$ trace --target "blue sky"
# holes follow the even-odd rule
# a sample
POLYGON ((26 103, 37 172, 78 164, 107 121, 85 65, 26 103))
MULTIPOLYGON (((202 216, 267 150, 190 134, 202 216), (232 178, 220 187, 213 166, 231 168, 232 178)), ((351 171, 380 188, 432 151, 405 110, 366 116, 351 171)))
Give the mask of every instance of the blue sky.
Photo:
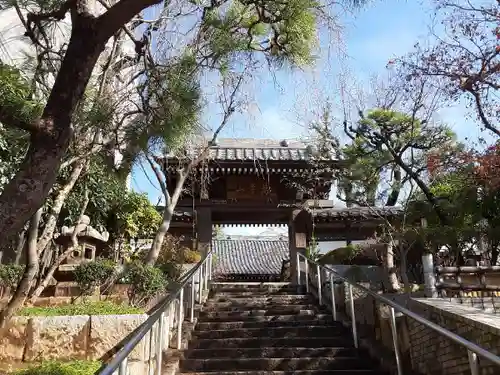
MULTIPOLYGON (((233 117, 230 125, 223 130, 220 137, 271 138, 281 139, 299 137, 305 133, 305 129, 297 123, 304 118, 311 115, 310 111, 323 99, 328 97, 339 102, 339 74, 348 72, 348 79, 356 81, 362 86, 367 84, 371 76, 384 74, 388 60, 411 51, 415 43, 427 36, 432 14, 432 0, 372 0, 368 5, 351 13, 347 13, 339 15, 339 24, 343 27, 340 44, 330 40, 325 33, 321 33, 321 52, 316 66, 303 72, 286 69, 278 73, 275 81, 272 75, 265 71, 255 77, 254 81, 247 89, 252 92, 253 110, 246 114, 233 117), (339 46, 343 46, 346 56, 338 52, 339 46)), ((456 106, 440 111, 439 117, 451 125, 460 138, 477 138, 480 133, 473 121, 466 119, 465 107, 456 106)), ((134 190, 148 193, 151 200, 156 203, 160 194, 158 188, 151 183, 155 178, 148 178, 141 167, 135 167, 133 173, 131 186, 134 190)), ((212 127, 217 125, 219 117, 217 111, 204 113, 204 121, 212 127)), ((236 228, 232 233, 245 233, 236 228)))

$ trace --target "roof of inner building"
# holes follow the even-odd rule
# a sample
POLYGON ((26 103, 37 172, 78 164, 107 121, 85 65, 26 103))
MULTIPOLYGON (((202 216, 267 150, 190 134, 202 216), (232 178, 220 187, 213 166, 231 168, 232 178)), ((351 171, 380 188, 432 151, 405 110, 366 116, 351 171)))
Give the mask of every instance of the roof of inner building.
POLYGON ((289 260, 288 240, 279 238, 260 240, 253 238, 238 237, 237 239, 228 239, 214 240, 212 244, 216 257, 216 261, 214 271, 216 277, 223 277, 231 275, 268 275, 277 276, 281 274, 281 270, 284 260, 289 260))
POLYGON ((397 217, 401 216, 404 212, 401 207, 389 206, 383 207, 351 207, 347 208, 343 207, 333 208, 329 208, 309 209, 312 215, 317 219, 328 221, 364 220, 372 220, 397 217))

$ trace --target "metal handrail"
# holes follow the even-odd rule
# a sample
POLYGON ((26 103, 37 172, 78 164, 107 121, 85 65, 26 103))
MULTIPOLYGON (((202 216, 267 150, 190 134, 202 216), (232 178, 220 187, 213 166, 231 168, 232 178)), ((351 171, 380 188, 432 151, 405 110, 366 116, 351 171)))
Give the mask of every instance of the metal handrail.
POLYGON ((149 356, 147 363, 149 370, 147 373, 152 374, 153 367, 157 375, 161 375, 162 371, 162 356, 165 343, 165 349, 169 347, 172 328, 176 329, 177 339, 177 348, 180 349, 182 342, 182 324, 185 318, 184 305, 184 290, 189 286, 190 293, 189 304, 190 322, 194 321, 194 313, 195 301, 202 304, 204 296, 204 291, 208 290, 208 284, 212 279, 212 257, 213 253, 211 249, 197 265, 190 270, 183 278, 178 288, 169 295, 153 309, 153 313, 138 327, 126 337, 124 345, 118 350, 108 363, 104 364, 100 369, 96 371, 95 375, 111 375, 118 369, 118 375, 126 375, 128 372, 128 358, 131 353, 146 335, 150 332, 150 340, 156 340, 154 350, 149 350, 149 356), (177 300, 178 300, 177 308, 175 312, 173 311, 177 300), (196 285, 198 285, 198 288, 196 296, 196 285), (156 369, 153 363, 156 362, 156 369))
POLYGON ((399 351, 395 310, 411 318, 452 341, 466 348, 468 352, 468 357, 471 375, 479 375, 478 359, 478 355, 500 366, 500 357, 494 354, 456 334, 427 319, 391 300, 376 293, 365 287, 342 276, 337 272, 331 268, 325 265, 321 265, 316 262, 297 252, 297 283, 301 286, 301 278, 300 259, 304 258, 306 290, 309 291, 309 264, 316 266, 318 283, 318 293, 319 303, 322 304, 321 277, 320 268, 329 273, 330 277, 331 297, 333 318, 337 321, 337 315, 334 288, 335 283, 333 279, 334 275, 348 285, 349 301, 352 324, 353 339, 356 347, 358 347, 358 338, 356 324, 354 304, 352 288, 356 288, 371 296, 377 301, 390 307, 390 322, 398 375, 403 375, 402 363, 399 351))

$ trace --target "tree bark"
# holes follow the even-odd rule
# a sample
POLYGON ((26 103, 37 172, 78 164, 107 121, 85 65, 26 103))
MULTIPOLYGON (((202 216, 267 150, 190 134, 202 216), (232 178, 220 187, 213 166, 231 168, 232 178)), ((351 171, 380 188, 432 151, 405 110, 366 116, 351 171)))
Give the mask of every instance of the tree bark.
POLYGON ((427 200, 432 206, 441 224, 445 227, 448 223, 448 219, 446 215, 441 208, 438 201, 427 185, 424 182, 413 169, 409 166, 402 160, 401 156, 396 153, 389 144, 386 143, 386 145, 393 158, 395 162, 417 185, 421 190, 425 196, 427 200))
POLYGON ((387 245, 385 257, 385 266, 388 276, 390 292, 392 292, 400 290, 399 280, 396 273, 396 269, 394 259, 394 244, 391 239, 387 245))
POLYGON ((72 31, 67 50, 41 118, 32 125, 30 146, 19 170, 12 180, 8 183, 0 197, 0 233, 7 237, 14 233, 18 233, 24 224, 45 201, 56 179, 62 160, 68 149, 73 133, 71 119, 76 107, 82 96, 98 58, 105 46, 106 40, 97 37, 97 23, 95 18, 84 11, 82 14, 74 14, 72 18, 72 31))
POLYGON ((86 160, 81 160, 75 164, 70 176, 55 198, 52 206, 42 234, 37 245, 39 254, 45 249, 52 239, 55 231, 58 218, 65 201, 76 183, 86 165, 86 160))
POLYGON ((57 257, 55 261, 51 266, 45 275, 41 283, 40 283, 32 294, 30 299, 30 303, 35 303, 38 298, 44 290, 45 290, 54 274, 57 269, 66 258, 71 254, 75 247, 71 246, 67 250, 57 257))
POLYGON ((392 188, 386 203, 386 206, 395 206, 399 197, 401 189, 401 182, 402 176, 400 167, 396 165, 393 169, 393 183, 392 188))
POLYGON ((88 191, 86 191, 85 198, 79 217, 73 231, 71 238, 71 244, 66 251, 59 255, 49 269, 43 280, 33 293, 30 300, 31 303, 34 303, 48 285, 56 270, 61 264, 71 253, 74 249, 78 247, 78 234, 87 228, 87 225, 82 225, 83 217, 87 208, 89 201, 88 191))
POLYGON ((3 237, 0 243, 0 264, 8 264, 14 262, 16 257, 16 245, 18 236, 17 234, 9 238, 3 237))
POLYGON ((16 257, 14 263, 16 265, 20 263, 21 258, 23 251, 25 247, 26 241, 26 229, 23 229, 20 233, 18 237, 18 241, 16 249, 16 257))
POLYGON ((400 252, 401 256, 400 261, 400 268, 401 278, 406 292, 409 293, 411 292, 411 288, 410 283, 408 276, 408 270, 407 259, 408 249, 404 249, 400 248, 400 252))
POLYGON ((28 241, 26 261, 26 267, 23 276, 7 306, 0 314, 0 338, 3 334, 3 331, 10 319, 19 309, 24 303, 29 293, 32 283, 36 276, 38 271, 38 256, 36 242, 37 244, 38 228, 42 212, 42 208, 39 208, 33 216, 30 223, 30 227, 28 237, 28 241))
POLYGON ((146 264, 151 265, 155 264, 160 254, 161 248, 163 244, 166 235, 170 227, 171 221, 173 216, 174 208, 171 203, 171 205, 165 207, 162 218, 162 222, 156 234, 152 244, 151 248, 146 257, 146 264))
POLYGON ((153 241, 151 248, 146 257, 146 264, 150 265, 154 265, 158 258, 166 235, 170 227, 170 225, 176 205, 182 193, 186 179, 191 169, 198 161, 196 160, 191 162, 183 168, 178 171, 178 178, 172 195, 169 194, 167 186, 159 170, 154 163, 151 157, 146 155, 146 158, 150 165, 160 185, 163 194, 165 198, 165 207, 162 221, 153 241))

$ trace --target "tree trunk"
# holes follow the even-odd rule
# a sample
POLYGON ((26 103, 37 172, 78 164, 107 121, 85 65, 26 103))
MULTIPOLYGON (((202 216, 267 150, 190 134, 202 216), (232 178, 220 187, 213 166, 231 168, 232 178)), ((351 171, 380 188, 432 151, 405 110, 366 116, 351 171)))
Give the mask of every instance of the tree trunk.
POLYGON ((37 286, 30 299, 30 303, 35 303, 38 298, 48 285, 56 270, 67 257, 73 252, 74 248, 72 245, 67 250, 57 257, 55 261, 51 266, 45 275, 42 282, 37 286))
POLYGON ((3 331, 10 319, 19 309, 24 303, 29 293, 32 283, 36 276, 38 271, 38 256, 36 242, 37 244, 38 228, 42 212, 42 208, 39 208, 33 216, 30 223, 30 227, 28 237, 28 241, 26 261, 26 267, 23 276, 7 306, 0 314, 0 338, 3 334, 3 331))
MULTIPOLYGON (((18 265, 21 260, 21 256, 25 253, 23 253, 25 239, 24 238, 29 227, 29 223, 28 221, 20 232, 15 234, 9 238, 2 237, 2 241, 0 243, 0 263, 9 264, 13 263, 18 265)), ((24 258, 23 261, 24 264, 24 258)))
POLYGON ((495 242, 491 244, 491 262, 490 266, 496 266, 498 262, 499 255, 500 253, 499 244, 496 240, 495 242))
POLYGON ((14 264, 18 265, 20 262, 23 251, 25 247, 26 241, 26 230, 22 230, 18 237, 18 241, 16 249, 16 257, 14 263, 14 264))
POLYGON ((85 230, 87 228, 87 224, 83 224, 82 221, 89 202, 89 198, 88 191, 86 190, 83 204, 77 221, 74 228, 71 238, 71 244, 66 251, 57 257, 54 263, 49 269, 43 280, 33 293, 30 302, 34 303, 48 285, 55 272, 60 265, 71 253, 74 249, 78 247, 78 234, 85 230))
POLYGON ((408 276, 408 270, 407 259, 408 249, 400 249, 401 258, 400 261, 400 272, 402 281, 406 292, 409 293, 411 292, 411 287, 410 282, 408 276))
POLYGON ((386 205, 387 206, 395 206, 399 197, 401 189, 401 177, 402 179, 401 168, 398 166, 394 166, 393 171, 393 181, 392 188, 387 200, 386 205))
POLYGON ((394 152, 393 148, 389 148, 389 152, 390 152, 395 162, 417 185, 421 190, 425 196, 427 200, 432 206, 441 224, 445 227, 448 223, 448 219, 445 213, 441 208, 438 201, 427 185, 425 183, 415 171, 402 160, 401 156, 394 152))
POLYGON ((76 107, 82 96, 98 58, 105 46, 106 40, 97 37, 97 25, 101 26, 93 17, 87 14, 80 14, 72 16, 72 31, 67 50, 41 118, 33 124, 30 146, 24 160, 15 176, 6 186, 0 197, 0 232, 4 238, 19 233, 23 226, 43 203, 47 197, 56 179, 63 158, 66 153, 73 134, 71 123, 72 116, 76 107))
MULTIPOLYGON (((46 269, 52 264, 52 260, 58 255, 57 247, 49 244, 41 254, 39 251, 39 270, 38 275, 34 289, 32 289, 33 292, 37 289, 42 282, 46 273, 46 269)), ((30 298, 31 296, 33 294, 30 294, 30 298)))
POLYGON ((42 234, 37 245, 39 254, 45 249, 52 239, 55 231, 58 218, 65 202, 70 193, 85 167, 87 162, 84 159, 75 164, 70 176, 63 187, 58 192, 52 206, 42 234))
POLYGON ((18 237, 17 236, 13 236, 10 238, 3 237, 1 242, 0 243, 0 264, 8 264, 13 262, 16 256, 15 249, 15 242, 14 237, 18 237))
POLYGON ((146 257, 146 264, 150 265, 154 265, 158 258, 166 235, 170 227, 174 209, 173 204, 166 206, 163 213, 162 222, 156 234, 149 252, 146 257))
POLYGON ((388 275, 389 284, 390 292, 399 291, 400 287, 397 275, 396 270, 394 259, 394 244, 392 240, 387 244, 385 259, 385 268, 388 275))

